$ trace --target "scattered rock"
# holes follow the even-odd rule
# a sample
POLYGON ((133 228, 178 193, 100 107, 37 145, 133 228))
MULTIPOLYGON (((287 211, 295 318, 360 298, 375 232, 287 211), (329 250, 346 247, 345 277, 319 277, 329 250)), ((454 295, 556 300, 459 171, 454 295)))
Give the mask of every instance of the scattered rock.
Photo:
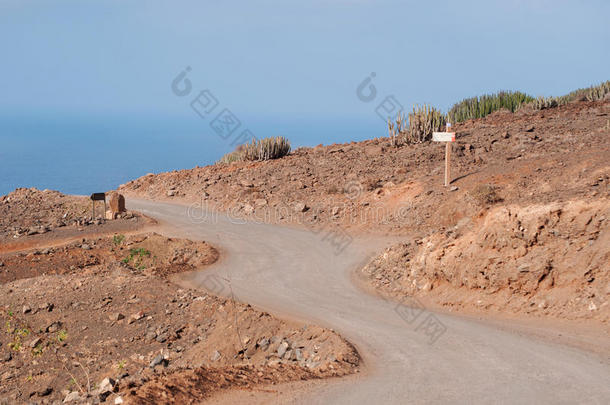
POLYGON ((123 319, 126 317, 123 314, 119 313, 114 313, 109 316, 109 317, 111 321, 118 321, 123 319))
POLYGON ((33 339, 28 343, 28 345, 30 348, 34 348, 38 346, 42 341, 42 339, 38 337, 37 337, 33 339))
POLYGON ((51 333, 58 332, 62 325, 61 322, 57 321, 52 323, 46 328, 46 332, 51 333))
POLYGON ((221 357, 221 353, 219 351, 215 350, 210 357, 210 360, 213 361, 218 361, 221 357))
POLYGON ((41 397, 47 396, 51 394, 53 392, 53 388, 48 386, 37 391, 37 395, 41 397))
POLYGON ((306 212, 309 208, 305 203, 301 202, 297 202, 294 206, 294 211, 297 212, 306 212))
POLYGON ((10 351, 8 351, 1 357, 1 361, 4 362, 8 362, 12 360, 12 355, 10 351))
POLYGON ((159 365, 167 366, 168 364, 167 358, 166 360, 163 355, 159 354, 153 359, 149 365, 150 368, 153 368, 159 365))
POLYGON ((245 204, 243 208, 245 213, 248 214, 252 214, 254 211, 254 207, 249 204, 245 204))
POLYGON ((68 393, 64 399, 63 403, 79 402, 82 400, 78 391, 73 391, 69 393, 68 393))
POLYGON ((277 350, 277 353, 278 357, 282 358, 288 349, 289 348, 289 344, 285 341, 283 341, 279 346, 277 350))

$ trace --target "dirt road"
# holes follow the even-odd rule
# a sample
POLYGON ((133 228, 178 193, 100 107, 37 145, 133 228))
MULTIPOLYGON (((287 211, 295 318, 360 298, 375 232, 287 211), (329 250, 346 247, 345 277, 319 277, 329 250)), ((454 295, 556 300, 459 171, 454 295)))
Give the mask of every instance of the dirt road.
POLYGON ((310 404, 403 403, 610 403, 610 360, 573 348, 540 341, 461 318, 433 313, 421 308, 410 309, 367 294, 357 287, 353 280, 354 270, 372 254, 386 245, 388 241, 355 239, 339 253, 338 244, 346 235, 333 235, 265 224, 244 223, 221 214, 204 213, 200 208, 130 199, 127 208, 138 210, 174 228, 177 235, 208 241, 221 249, 221 260, 206 271, 193 274, 189 282, 223 296, 233 294, 240 300, 282 316, 306 319, 334 329, 355 344, 363 358, 366 369, 362 376, 324 383, 310 389, 297 401, 310 404))

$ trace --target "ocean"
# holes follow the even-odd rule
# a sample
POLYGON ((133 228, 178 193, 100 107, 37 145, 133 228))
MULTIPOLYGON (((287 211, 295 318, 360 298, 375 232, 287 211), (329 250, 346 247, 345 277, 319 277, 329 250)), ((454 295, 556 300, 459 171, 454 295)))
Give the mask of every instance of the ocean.
MULTIPOLYGON (((23 117, 0 117, 0 195, 4 195, 19 187, 32 187, 57 190, 67 194, 85 195, 114 189, 121 184, 146 174, 184 169, 212 164, 224 154, 234 149, 233 138, 223 139, 216 135, 205 122, 187 117, 170 119, 157 117, 143 118, 46 118, 21 116, 23 117)), ((345 142, 368 139, 385 135, 384 123, 374 117, 367 117, 361 120, 349 119, 251 119, 247 122, 253 134, 259 137, 282 135, 290 139, 293 147, 345 142)))

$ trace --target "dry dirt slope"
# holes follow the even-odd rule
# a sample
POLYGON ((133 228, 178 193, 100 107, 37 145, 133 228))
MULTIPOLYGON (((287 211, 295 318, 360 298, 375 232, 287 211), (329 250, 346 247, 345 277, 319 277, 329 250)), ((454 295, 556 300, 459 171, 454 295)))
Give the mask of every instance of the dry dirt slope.
POLYGON ((497 112, 485 118, 456 125, 457 141, 454 145, 454 178, 450 191, 442 186, 443 147, 433 143, 393 148, 385 138, 358 143, 302 148, 285 158, 267 162, 223 164, 142 177, 119 188, 132 196, 192 202, 191 208, 206 206, 228 211, 233 215, 270 222, 297 223, 316 228, 338 229, 344 233, 397 233, 406 235, 405 243, 389 249, 362 271, 385 294, 401 296, 414 295, 429 299, 431 303, 454 309, 507 311, 563 318, 585 318, 608 322, 609 271, 608 214, 610 190, 610 152, 607 142, 610 131, 610 101, 600 102, 580 102, 541 111, 497 112))
POLYGON ((357 371, 360 356, 351 345, 334 332, 315 326, 282 321, 247 305, 196 290, 180 288, 167 280, 169 275, 201 268, 216 261, 219 253, 207 243, 171 238, 144 231, 141 216, 129 214, 118 220, 97 222, 73 216, 89 205, 82 199, 46 190, 20 189, 0 199, 0 211, 3 215, 0 244, 0 404, 33 403, 112 403, 123 400, 127 403, 194 403, 210 397, 218 391, 237 387, 249 389, 261 384, 345 375, 357 371), (36 232, 21 233, 19 229, 31 229, 36 232), (60 220, 61 226, 45 226, 60 220))
POLYGON ((357 143, 301 148, 284 158, 265 162, 223 164, 145 176, 121 186, 120 191, 135 197, 186 201, 228 211, 234 215, 278 223, 296 222, 364 229, 368 232, 394 232, 411 234, 415 231, 429 232, 454 225, 463 217, 476 215, 483 206, 477 197, 476 186, 483 184, 493 184, 505 204, 527 204, 579 198, 593 199, 607 196, 608 135, 610 131, 610 102, 582 102, 558 108, 528 113, 499 112, 485 118, 457 125, 458 140, 453 146, 453 185, 460 189, 452 193, 442 186, 444 147, 431 143, 395 148, 384 138, 357 143))

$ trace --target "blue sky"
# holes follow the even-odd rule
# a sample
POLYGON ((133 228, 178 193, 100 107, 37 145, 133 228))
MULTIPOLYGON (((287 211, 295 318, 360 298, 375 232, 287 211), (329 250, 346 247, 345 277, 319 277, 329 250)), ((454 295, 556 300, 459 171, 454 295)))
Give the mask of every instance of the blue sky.
POLYGON ((208 88, 240 117, 351 117, 371 114, 373 106, 360 101, 355 95, 355 87, 371 72, 377 73, 374 83, 381 95, 394 94, 407 109, 414 103, 428 102, 445 109, 461 98, 501 89, 519 89, 535 95, 555 95, 608 79, 610 60, 610 1, 372 1, 362 0, 254 1, 62 1, 0 1, 0 41, 3 57, 0 66, 0 108, 5 114, 128 115, 159 118, 190 115, 189 106, 169 92, 171 79, 189 65, 194 88, 208 88))

